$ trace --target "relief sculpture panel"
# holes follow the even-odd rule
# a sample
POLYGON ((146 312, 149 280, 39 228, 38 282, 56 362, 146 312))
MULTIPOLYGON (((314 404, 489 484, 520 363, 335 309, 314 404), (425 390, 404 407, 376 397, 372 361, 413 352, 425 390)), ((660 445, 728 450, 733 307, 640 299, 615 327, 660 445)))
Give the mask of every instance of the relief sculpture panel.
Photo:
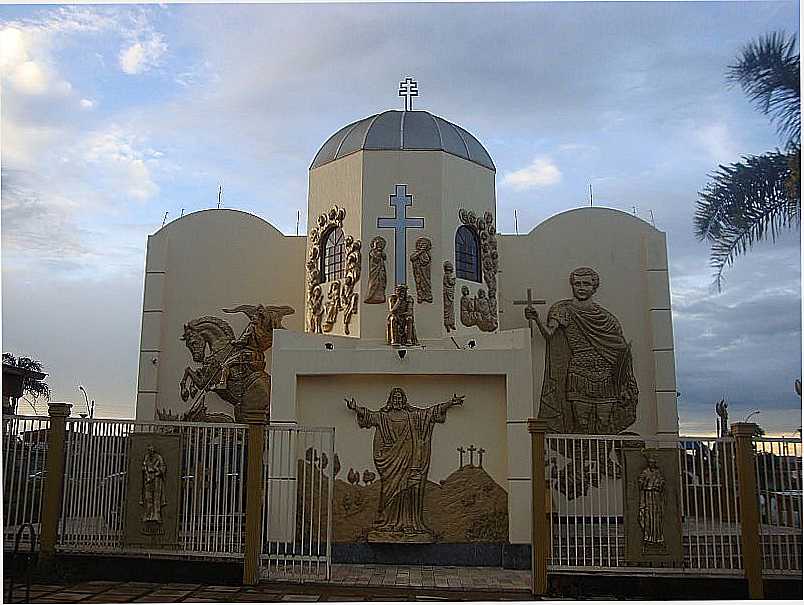
POLYGON ((348 408, 355 413, 358 424, 361 428, 374 428, 373 456, 380 482, 380 497, 376 518, 368 535, 368 542, 398 542, 429 543, 434 541, 434 534, 424 521, 424 496, 430 464, 431 444, 434 424, 446 422, 448 409, 462 405, 465 397, 454 395, 450 400, 425 408, 411 406, 403 389, 394 387, 390 393, 385 406, 375 411, 358 405, 354 398, 346 400, 348 408))
POLYGON ((656 566, 680 566, 682 559, 682 536, 679 487, 679 457, 677 448, 661 449, 648 449, 633 447, 625 451, 624 516, 626 539, 626 560, 633 565, 656 566))
POLYGON ((308 235, 310 246, 306 263, 307 275, 307 285, 306 302, 308 319, 306 325, 311 333, 331 332, 342 309, 344 313, 343 321, 344 331, 348 336, 352 316, 357 313, 358 305, 352 300, 362 269, 362 245, 360 240, 356 240, 350 235, 344 236, 342 254, 345 259, 343 277, 331 282, 325 304, 322 287, 326 277, 322 274, 323 256, 326 252, 323 248, 330 234, 337 229, 342 229, 346 213, 344 209, 334 204, 331 209, 318 217, 316 225, 308 235))
POLYGON ((454 305, 456 278, 453 264, 449 261, 444 261, 443 266, 443 304, 444 326, 447 332, 456 330, 455 319, 455 310, 454 305))
MULTIPOLYGON (((483 291, 481 304, 484 309, 476 311, 476 316, 482 315, 483 319, 470 324, 464 323, 467 327, 476 326, 482 331, 490 332, 496 330, 498 325, 497 274, 499 270, 499 262, 498 245, 493 214, 489 209, 480 217, 470 210, 461 209, 458 214, 461 222, 473 228, 479 237, 480 243, 480 259, 483 280, 487 288, 483 291)), ((477 298, 481 298, 480 290, 477 298)))
POLYGON ((535 321, 541 334, 546 341, 544 377, 540 405, 539 418, 546 421, 551 432, 583 434, 616 434, 622 432, 635 422, 639 391, 634 374, 630 342, 626 341, 621 325, 617 317, 592 299, 601 282, 597 272, 590 268, 583 267, 573 270, 569 279, 573 298, 556 302, 549 310, 545 321, 534 307, 524 309, 526 318, 535 321))
POLYGON ((170 550, 177 548, 179 485, 181 458, 181 439, 180 435, 152 433, 134 433, 128 437, 127 496, 124 535, 125 545, 137 548, 152 548, 170 550))
POLYGON ((371 240, 369 254, 369 272, 367 292, 364 302, 368 304, 381 304, 386 302, 386 288, 387 282, 386 259, 385 246, 386 248, 386 240, 381 236, 376 236, 371 240))
POLYGON ((156 417, 160 420, 170 420, 216 422, 242 421, 244 410, 258 410, 269 414, 270 378, 266 371, 265 352, 272 347, 274 329, 284 329, 283 318, 296 312, 291 306, 267 306, 259 305, 240 305, 232 309, 223 309, 223 313, 241 313, 246 315, 249 321, 242 334, 237 338, 229 322, 214 316, 204 316, 185 323, 181 338, 198 367, 186 367, 179 383, 179 390, 182 401, 190 402, 188 410, 181 414, 175 414, 168 410, 156 409, 156 417), (209 412, 205 402, 206 393, 214 393, 232 407, 232 415, 209 412))
POLYGON ((416 288, 417 300, 419 304, 426 302, 433 303, 431 272, 432 258, 431 250, 432 248, 432 242, 427 237, 421 237, 416 240, 415 248, 415 252, 410 256, 410 260, 413 267, 414 280, 416 288))

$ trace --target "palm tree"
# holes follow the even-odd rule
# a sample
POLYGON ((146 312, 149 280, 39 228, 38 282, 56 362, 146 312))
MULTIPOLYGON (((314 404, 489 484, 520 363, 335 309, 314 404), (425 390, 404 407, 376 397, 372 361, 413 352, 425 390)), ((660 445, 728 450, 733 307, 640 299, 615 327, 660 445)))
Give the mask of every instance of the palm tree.
POLYGON ((768 239, 774 242, 780 231, 800 226, 800 89, 799 54, 795 52, 796 38, 779 31, 762 37, 743 48, 735 64, 728 67, 727 80, 739 84, 757 109, 768 116, 785 142, 785 152, 777 150, 758 156, 744 156, 741 162, 719 166, 699 196, 694 222, 696 237, 711 244, 710 263, 715 271, 715 285, 720 291, 725 267, 732 265, 736 257, 747 252, 755 242, 768 239))
MULTIPOLYGON (((49 387, 43 379, 39 380, 33 377, 25 377, 23 380, 23 399, 26 395, 32 399, 26 399, 36 411, 35 405, 38 397, 44 397, 46 401, 50 400, 51 393, 49 387)), ((41 362, 27 357, 22 357, 16 358, 12 353, 2 353, 2 364, 34 372, 43 373, 43 367, 41 362)))

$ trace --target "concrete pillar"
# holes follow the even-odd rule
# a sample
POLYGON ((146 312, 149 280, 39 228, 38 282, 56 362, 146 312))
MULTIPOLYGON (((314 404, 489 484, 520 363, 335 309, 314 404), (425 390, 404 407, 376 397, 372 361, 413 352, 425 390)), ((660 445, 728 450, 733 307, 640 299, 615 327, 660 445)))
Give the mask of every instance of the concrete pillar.
POLYGON ((260 577, 260 553, 262 542, 263 466, 266 415, 264 411, 244 411, 244 422, 249 425, 248 432, 246 490, 247 488, 245 514, 246 530, 244 554, 243 585, 255 585, 259 583, 260 577))
POLYGON ((48 412, 50 419, 50 425, 48 433, 48 450, 46 462, 46 472, 41 517, 40 558, 45 559, 54 557, 62 498, 64 475, 65 453, 66 420, 69 416, 72 404, 59 402, 50 402, 48 412))
POLYGON ((741 530, 741 547, 743 560, 744 574, 748 584, 750 599, 763 599, 762 560, 762 549, 759 520, 758 489, 755 468, 755 454, 753 446, 753 439, 755 427, 754 423, 736 423, 731 425, 731 431, 736 441, 737 472, 739 492, 739 510, 741 530))
POLYGON ((532 456, 531 473, 532 495, 531 499, 532 507, 532 533, 531 537, 532 555, 532 591, 534 595, 545 595, 548 589, 547 580, 547 562, 550 548, 546 501, 548 493, 544 476, 545 462, 545 437, 547 430, 547 423, 530 417, 528 421, 528 431, 531 436, 531 450, 532 456))

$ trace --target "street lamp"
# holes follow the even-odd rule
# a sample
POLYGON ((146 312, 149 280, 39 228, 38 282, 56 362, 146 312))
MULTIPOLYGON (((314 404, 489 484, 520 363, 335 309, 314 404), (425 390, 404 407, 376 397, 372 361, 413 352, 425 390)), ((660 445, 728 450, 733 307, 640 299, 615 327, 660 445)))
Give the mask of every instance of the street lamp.
POLYGON ((78 385, 78 389, 82 392, 85 398, 86 405, 89 418, 94 418, 94 409, 95 405, 94 398, 91 403, 91 404, 86 390, 82 385, 78 385))
POLYGON ((755 410, 751 412, 744 418, 743 422, 747 423, 751 417, 757 414, 759 414, 762 412, 759 410, 755 410))

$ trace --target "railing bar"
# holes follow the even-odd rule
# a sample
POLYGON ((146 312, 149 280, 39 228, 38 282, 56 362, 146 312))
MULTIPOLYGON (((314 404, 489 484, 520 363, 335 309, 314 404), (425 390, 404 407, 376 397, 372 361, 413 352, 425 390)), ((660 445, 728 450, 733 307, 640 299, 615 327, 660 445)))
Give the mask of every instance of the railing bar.
POLYGON ((332 522, 334 502, 333 497, 334 493, 335 471, 335 428, 332 426, 330 434, 331 435, 330 448, 332 464, 330 468, 330 475, 328 487, 327 532, 327 541, 326 558, 327 556, 326 578, 329 582, 331 576, 332 556, 331 552, 332 542, 332 522))
POLYGON ((196 551, 196 531, 199 520, 199 514, 201 507, 199 500, 198 493, 200 465, 199 460, 199 454, 201 439, 201 431, 200 428, 194 432, 193 441, 193 459, 192 482, 192 513, 190 519, 190 549, 196 551))
MULTIPOLYGON (((730 447, 724 445, 723 450, 725 454, 723 458, 724 470, 724 488, 726 491, 724 498, 726 505, 726 523, 729 528, 728 539, 728 550, 729 562, 726 567, 730 569, 734 568, 733 537, 734 533, 730 530, 733 526, 732 522, 731 507, 729 495, 729 491, 734 489, 734 484, 729 478, 729 470, 732 466, 734 462, 734 456, 731 455, 730 447)), ((736 527, 736 518, 734 524, 736 527)))
MULTIPOLYGON (((35 490, 35 481, 31 479, 31 463, 36 453, 36 441, 39 436, 37 432, 34 432, 34 427, 31 422, 29 432, 31 439, 25 453, 26 463, 26 467, 24 479, 23 498, 23 507, 22 519, 19 520, 23 523, 33 521, 33 516, 28 509, 28 492, 35 490), (27 488, 30 482, 30 490, 27 488)), ((31 507, 33 507, 33 492, 31 498, 31 507)), ((23 441, 23 447, 25 446, 23 441)))
POLYGON ((244 492, 246 488, 246 481, 247 465, 246 450, 248 435, 248 427, 241 428, 242 442, 242 446, 239 451, 240 461, 240 479, 238 483, 238 509, 244 513, 239 517, 238 534, 238 552, 244 552, 245 514, 245 509, 244 492))
MULTIPOLYGON (((586 519, 591 498, 587 497, 589 487, 585 489, 586 493, 583 493, 585 487, 582 485, 581 517, 583 541, 582 544, 582 556, 585 565, 587 558, 587 548, 586 519)), ((590 453, 588 446, 589 442, 588 438, 583 438, 580 443, 581 449, 581 472, 585 474, 585 465, 590 463, 590 453)))
MULTIPOLYGON (((111 532, 106 521, 107 509, 106 492, 108 488, 108 482, 107 478, 111 475, 110 469, 111 461, 107 455, 109 444, 111 437, 107 435, 99 441, 98 452, 102 468, 99 479, 99 488, 96 494, 96 501, 99 531, 99 545, 108 546, 111 539, 111 532)), ((114 424, 110 429, 114 430, 114 424)))
MULTIPOLYGON (((14 428, 16 429, 14 437, 13 446, 11 467, 12 487, 16 482, 17 490, 21 489, 22 477, 18 462, 18 451, 20 456, 22 455, 23 443, 22 434, 24 431, 23 427, 18 423, 14 428), (16 481, 13 480, 16 476, 16 481)), ((14 525, 19 525, 19 498, 17 498, 13 513, 11 505, 9 508, 9 515, 14 525)))
POLYGON ((224 512, 223 523, 223 534, 221 539, 222 547, 227 552, 232 552, 233 550, 230 540, 231 534, 231 522, 234 518, 235 512, 231 505, 231 501, 229 495, 231 485, 237 476, 232 459, 232 450, 235 431, 222 429, 224 437, 223 441, 225 445, 224 454, 224 467, 226 471, 224 475, 223 486, 221 496, 221 501, 224 512))
MULTIPOLYGON (((762 445, 763 455, 763 469, 765 476, 764 493, 765 491, 765 522, 761 524, 761 535, 767 547, 767 553, 770 565, 768 569, 776 569, 776 551, 774 547, 774 539, 772 505, 772 489, 774 478, 774 444, 770 442, 766 445, 763 441, 762 445)), ((769 563, 765 560, 763 567, 769 563)), ((763 544, 763 551, 765 547, 763 544)))
POLYGON ((215 535, 213 543, 213 550, 216 552, 220 551, 219 544, 221 536, 221 532, 226 518, 226 513, 222 498, 226 480, 228 475, 228 468, 224 461, 224 434, 223 429, 218 427, 218 450, 217 459, 218 463, 215 475, 215 503, 217 510, 215 517, 215 535))
MULTIPOLYGON (((768 533, 767 529, 770 525, 771 516, 770 493, 769 488, 770 484, 768 480, 768 455, 763 442, 755 442, 756 450, 757 452, 761 443, 762 447, 763 472, 765 480, 764 485, 765 514, 768 524, 763 524, 760 515, 760 547, 763 553, 763 560, 764 566, 767 566, 767 559, 770 559, 770 569, 775 569, 775 562, 773 550, 773 539, 772 535, 768 533), (766 544, 769 552, 765 556, 766 550, 766 544)), ((759 463, 759 456, 755 453, 757 464, 759 463)), ((758 490, 762 493, 762 487, 758 490)))
POLYGON ((213 505, 212 482, 214 458, 214 430, 210 427, 205 427, 204 468, 204 492, 206 515, 204 538, 202 549, 209 552, 212 538, 213 522, 213 505))

